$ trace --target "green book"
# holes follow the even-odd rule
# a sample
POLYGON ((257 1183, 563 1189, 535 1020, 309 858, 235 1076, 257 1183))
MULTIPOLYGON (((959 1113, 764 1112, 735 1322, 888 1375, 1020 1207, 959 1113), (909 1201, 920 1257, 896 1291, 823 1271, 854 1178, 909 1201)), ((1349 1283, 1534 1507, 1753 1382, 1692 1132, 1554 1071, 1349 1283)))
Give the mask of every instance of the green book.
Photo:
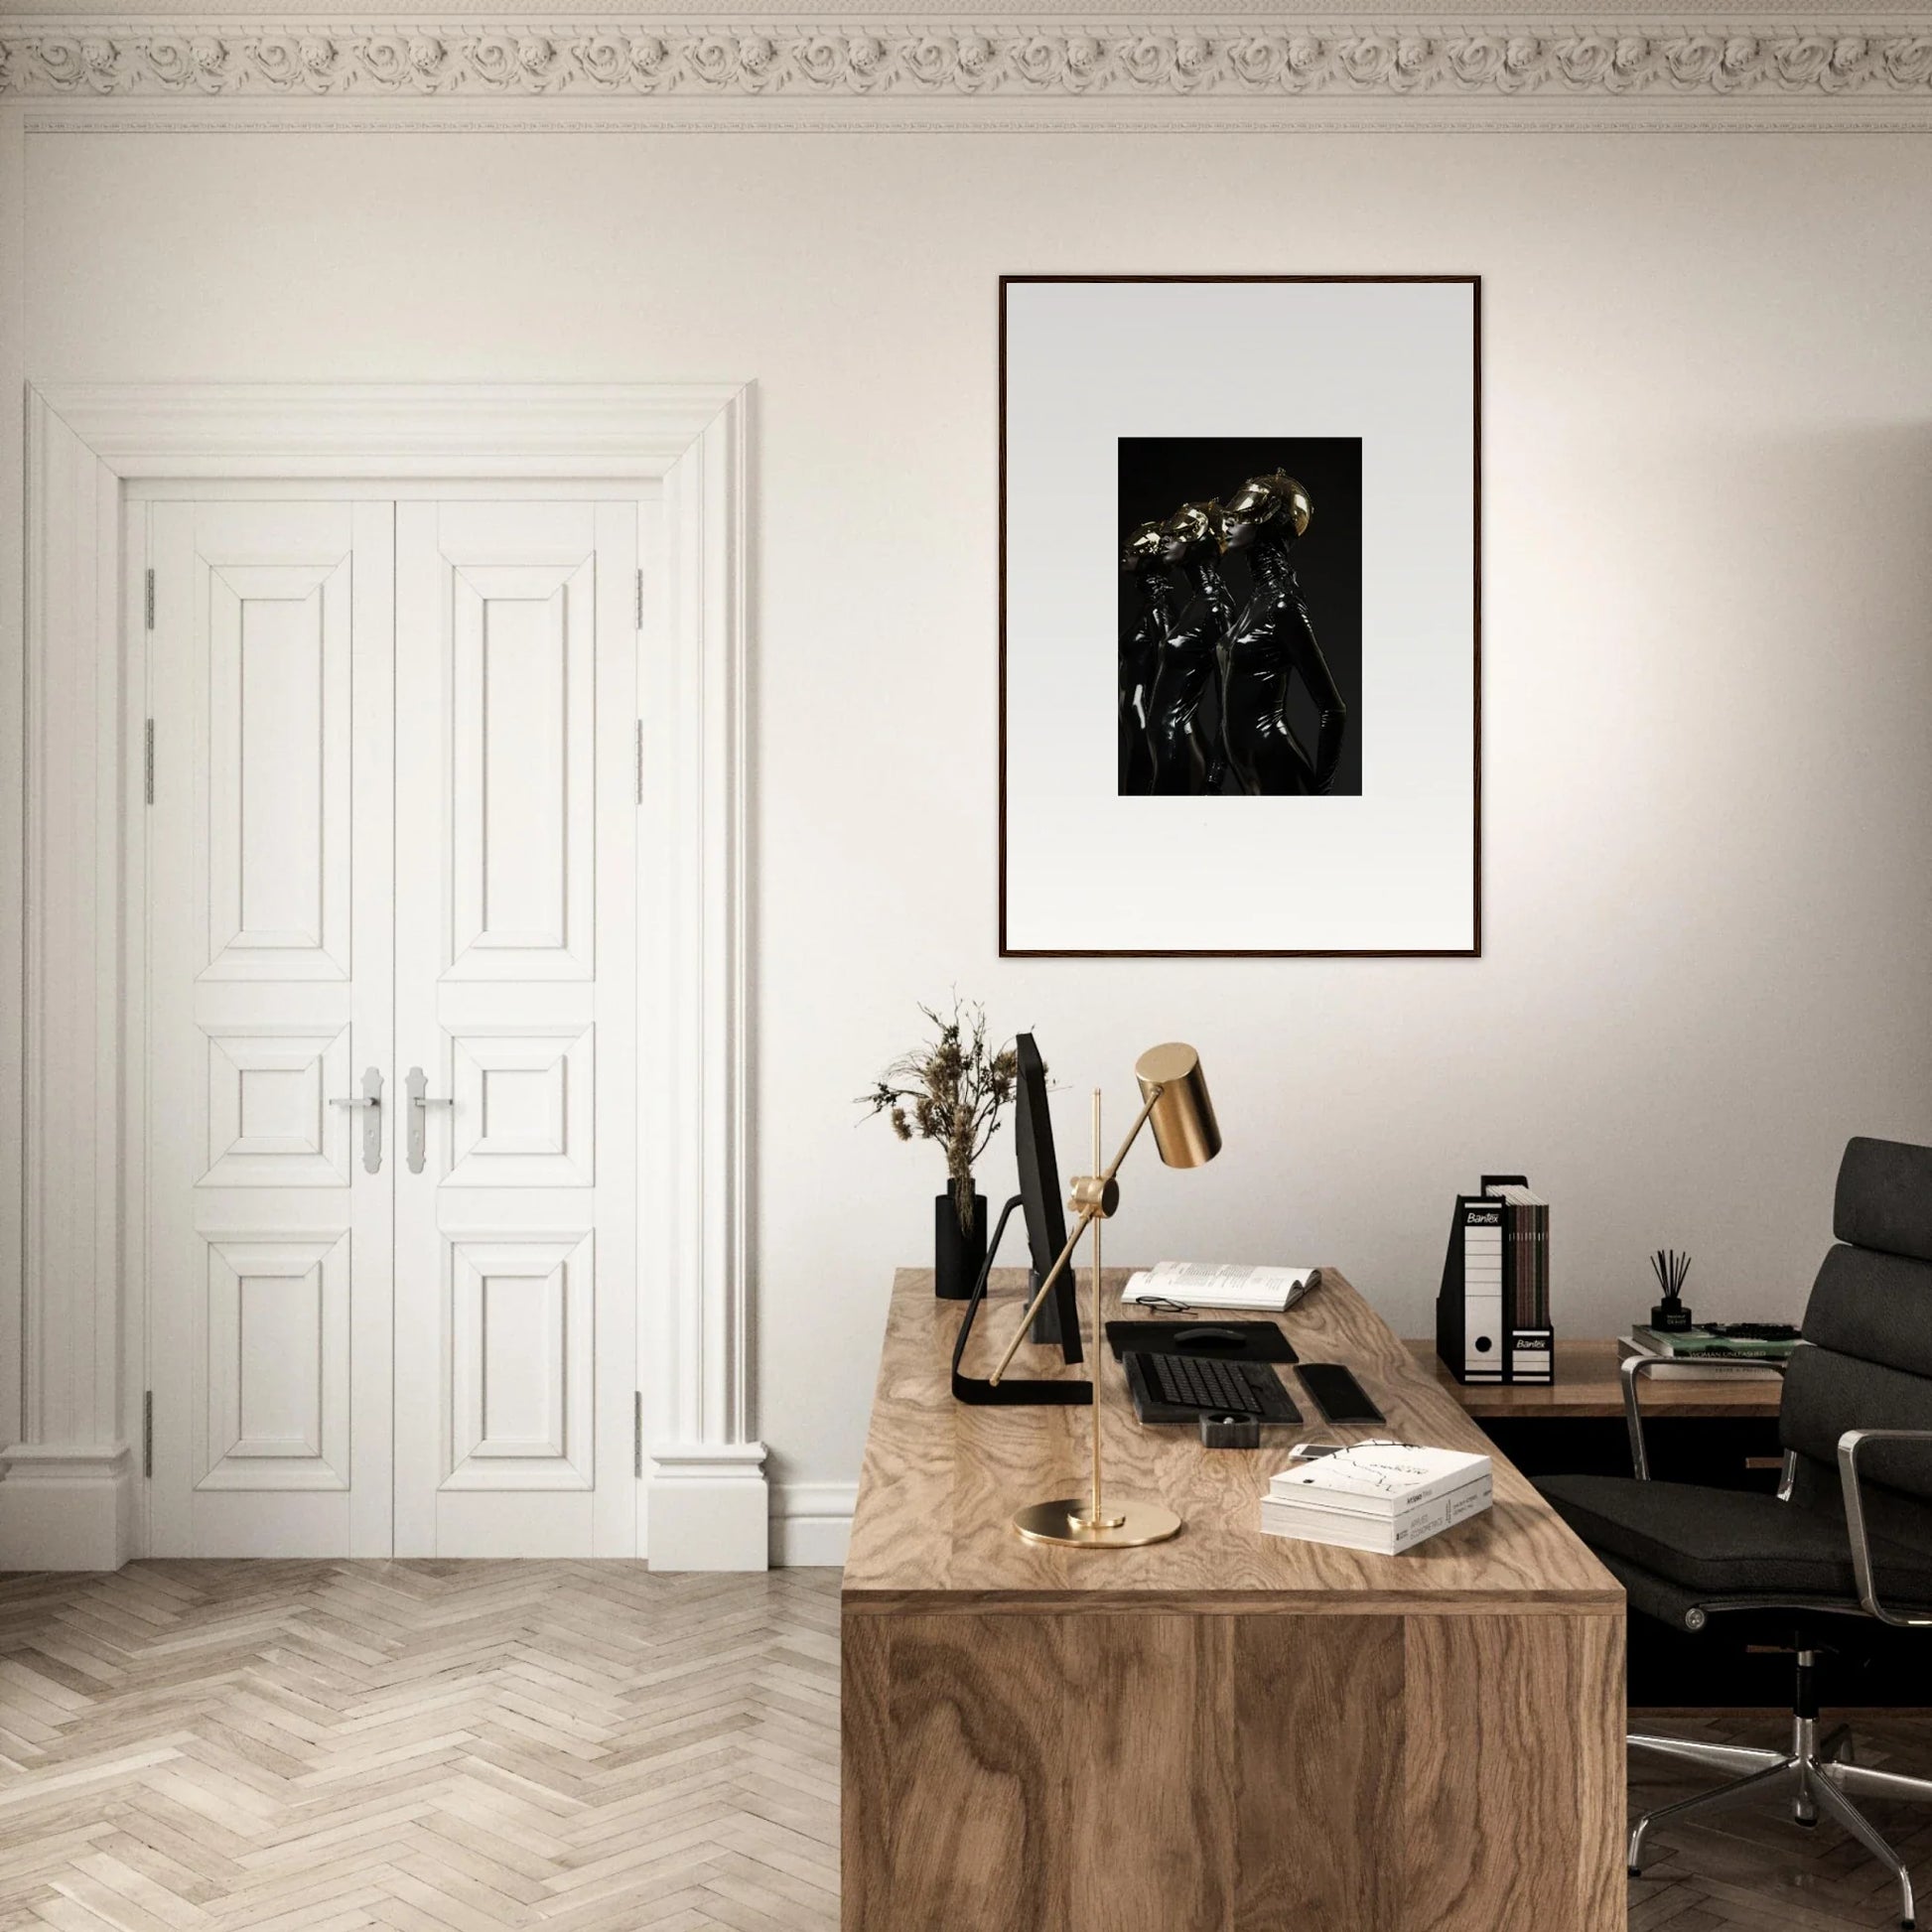
POLYGON ((1631 1332, 1633 1341, 1652 1352, 1673 1357, 1709 1356, 1771 1361, 1786 1361, 1798 1344, 1796 1340, 1768 1340, 1718 1335, 1705 1328, 1697 1327, 1679 1331, 1665 1331, 1646 1326, 1634 1326, 1631 1332))

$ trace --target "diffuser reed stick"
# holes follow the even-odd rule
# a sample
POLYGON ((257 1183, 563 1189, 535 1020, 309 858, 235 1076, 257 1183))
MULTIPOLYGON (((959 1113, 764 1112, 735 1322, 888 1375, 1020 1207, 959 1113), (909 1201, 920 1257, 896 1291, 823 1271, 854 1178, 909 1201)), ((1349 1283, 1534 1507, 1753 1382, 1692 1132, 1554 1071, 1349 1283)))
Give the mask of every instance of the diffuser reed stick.
POLYGON ((1651 1254, 1650 1264, 1663 1296, 1652 1311, 1652 1326, 1669 1331, 1681 1331, 1693 1325, 1691 1312, 1682 1304, 1682 1291, 1690 1269, 1691 1257, 1688 1253, 1671 1249, 1660 1249, 1651 1254))

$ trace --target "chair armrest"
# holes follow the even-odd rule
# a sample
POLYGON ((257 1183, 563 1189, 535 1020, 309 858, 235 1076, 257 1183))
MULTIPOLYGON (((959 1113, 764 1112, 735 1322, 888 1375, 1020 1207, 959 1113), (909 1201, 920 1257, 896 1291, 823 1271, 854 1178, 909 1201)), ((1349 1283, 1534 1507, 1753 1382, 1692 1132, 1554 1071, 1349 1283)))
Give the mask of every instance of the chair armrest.
POLYGON ((1840 1437, 1838 1453, 1845 1512, 1857 1587, 1863 1608, 1879 1621, 1896 1626, 1932 1626, 1932 1610, 1913 1612, 1888 1609, 1879 1601, 1873 1577, 1857 1460, 1860 1449, 1868 1443, 1911 1442, 1932 1446, 1932 1430, 1890 1429, 1852 1430, 1840 1437))
MULTIPOLYGON (((1638 1384, 1643 1375, 1670 1363, 1673 1359, 1649 1354, 1625 1358, 1619 1366, 1634 1475, 1638 1480, 1648 1480, 1650 1475, 1644 1438, 1638 1384)), ((1755 1358, 1699 1356, 1697 1361, 1699 1368, 1774 1370, 1782 1377, 1787 1362, 1755 1358)))

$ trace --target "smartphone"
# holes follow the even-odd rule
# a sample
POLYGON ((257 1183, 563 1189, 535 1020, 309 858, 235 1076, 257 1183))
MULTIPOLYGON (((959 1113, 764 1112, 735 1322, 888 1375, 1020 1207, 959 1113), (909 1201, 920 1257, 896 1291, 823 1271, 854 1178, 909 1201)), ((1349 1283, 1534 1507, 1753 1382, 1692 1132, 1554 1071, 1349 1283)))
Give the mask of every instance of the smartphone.
POLYGON ((1347 1425, 1385 1422, 1386 1418, 1368 1396, 1350 1370, 1342 1364, 1303 1363, 1296 1370, 1323 1419, 1330 1424, 1347 1425))

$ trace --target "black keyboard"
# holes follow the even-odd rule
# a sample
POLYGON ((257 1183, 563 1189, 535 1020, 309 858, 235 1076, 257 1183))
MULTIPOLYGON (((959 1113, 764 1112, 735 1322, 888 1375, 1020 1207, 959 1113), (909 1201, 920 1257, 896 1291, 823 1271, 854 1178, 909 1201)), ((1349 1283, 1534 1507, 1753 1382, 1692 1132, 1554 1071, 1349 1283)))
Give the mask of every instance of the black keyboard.
POLYGON ((1241 1416, 1272 1423, 1296 1424, 1302 1421, 1301 1413, 1274 1369, 1265 1363, 1130 1351, 1125 1357, 1131 1385, 1148 1400, 1141 1404, 1144 1420, 1166 1420, 1149 1412, 1150 1406, 1181 1411, 1189 1417, 1201 1414, 1241 1416))

